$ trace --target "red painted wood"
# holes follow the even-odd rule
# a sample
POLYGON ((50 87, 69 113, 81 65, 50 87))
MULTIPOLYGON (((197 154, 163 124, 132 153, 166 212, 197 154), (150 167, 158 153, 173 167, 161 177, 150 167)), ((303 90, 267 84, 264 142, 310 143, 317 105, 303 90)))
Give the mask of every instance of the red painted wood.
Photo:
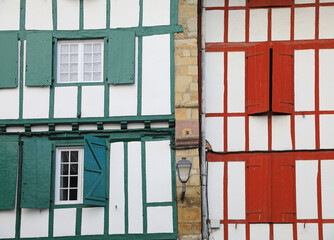
POLYGON ((278 6, 289 6, 293 5, 293 0, 248 0, 248 6, 251 7, 261 7, 278 6))

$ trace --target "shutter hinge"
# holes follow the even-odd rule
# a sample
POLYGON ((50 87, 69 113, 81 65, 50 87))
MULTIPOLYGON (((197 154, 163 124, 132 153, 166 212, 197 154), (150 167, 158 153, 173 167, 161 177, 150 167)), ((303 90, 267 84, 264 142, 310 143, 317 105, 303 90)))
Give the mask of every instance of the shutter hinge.
POLYGON ((260 214, 263 212, 261 211, 257 211, 251 212, 253 211, 249 211, 248 210, 247 215, 252 214, 260 214))
POLYGON ((254 167, 261 167, 261 165, 248 165, 247 168, 254 167))
POLYGON ((295 166, 291 164, 283 164, 279 166, 284 166, 293 167, 294 169, 295 166))
POLYGON ((246 58, 251 57, 263 55, 266 53, 262 52, 261 53, 257 53, 252 55, 247 55, 246 58))

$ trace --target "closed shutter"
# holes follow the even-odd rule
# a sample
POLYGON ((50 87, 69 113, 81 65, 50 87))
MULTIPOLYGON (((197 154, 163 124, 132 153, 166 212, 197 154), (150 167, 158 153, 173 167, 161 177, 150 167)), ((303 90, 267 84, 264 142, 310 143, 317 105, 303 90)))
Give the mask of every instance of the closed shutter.
POLYGON ((106 144, 105 139, 95 137, 87 135, 86 134, 84 144, 84 181, 83 202, 86 204, 101 206, 105 206, 106 196, 106 144))
POLYGON ((16 32, 10 32, 6 33, 1 33, 0 38, 0 88, 16 88, 18 85, 18 40, 16 32))
POLYGON ((293 0, 248 0, 248 6, 251 7, 256 7, 273 6, 291 6, 293 4, 293 0))
POLYGON ((269 43, 262 43, 256 45, 249 48, 247 52, 247 83, 246 106, 246 112, 249 114, 254 114, 268 112, 270 109, 270 102, 269 98, 270 92, 270 58, 269 43))
POLYGON ((21 208, 49 208, 50 202, 51 176, 51 166, 52 144, 47 140, 25 140, 23 143, 23 152, 22 175, 22 185, 21 208))
POLYGON ((131 31, 111 30, 109 37, 109 43, 108 47, 109 51, 108 66, 109 64, 108 73, 109 78, 108 80, 110 84, 133 84, 135 80, 135 32, 131 31))
POLYGON ((15 208, 16 188, 17 173, 18 153, 18 142, 1 142, 0 145, 0 210, 6 210, 15 208))
POLYGON ((52 34, 43 32, 44 33, 32 33, 27 35, 26 52, 26 71, 25 86, 47 86, 51 85, 52 81, 52 34))

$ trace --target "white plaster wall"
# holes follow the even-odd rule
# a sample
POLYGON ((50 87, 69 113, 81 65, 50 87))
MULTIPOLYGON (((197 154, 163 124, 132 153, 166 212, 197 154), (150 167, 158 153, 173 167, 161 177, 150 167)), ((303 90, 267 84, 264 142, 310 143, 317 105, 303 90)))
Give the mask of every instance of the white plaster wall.
POLYGON ((148 26, 165 25, 169 25, 170 23, 170 0, 143 0, 143 26, 148 26))
POLYGON ((140 129, 145 128, 145 124, 143 123, 128 123, 127 125, 127 129, 140 129))
POLYGON ((322 218, 325 219, 333 219, 334 217, 334 204, 333 206, 334 200, 334 174, 333 176, 334 168, 334 160, 322 160, 321 163, 321 186, 322 208, 322 218))
POLYGON ((224 162, 208 162, 208 202, 209 218, 211 219, 215 219, 220 220, 224 218, 224 210, 223 206, 224 200, 224 193, 223 189, 224 183, 224 162))
POLYGON ((229 2, 229 6, 245 6, 246 4, 246 0, 230 0, 229 2))
POLYGON ((224 91, 224 52, 206 52, 205 55, 205 67, 206 65, 205 74, 205 84, 206 82, 205 91, 205 95, 206 113, 222 113, 224 110, 224 95, 223 97, 224 91))
POLYGON ((315 96, 314 98, 315 78, 315 54, 314 50, 296 50, 294 58, 295 59, 294 64, 295 73, 294 74, 294 86, 295 92, 294 96, 295 104, 295 111, 310 111, 314 110, 315 96))
POLYGON ((228 168, 228 219, 245 219, 245 162, 228 162, 227 166, 228 168))
POLYGON ((83 86, 82 89, 82 93, 81 112, 81 116, 84 117, 103 117, 104 115, 104 86, 83 86))
POLYGON ((15 209, 13 210, 1 210, 0 213, 0 238, 15 238, 15 234, 16 218, 16 211, 15 209))
POLYGON ((73 118, 77 117, 77 99, 78 89, 75 85, 70 87, 55 87, 54 104, 54 117, 57 118, 73 118))
POLYGON ((129 233, 143 233, 143 226, 142 193, 142 171, 141 164, 142 166, 141 159, 141 142, 129 142, 128 145, 128 205, 128 229, 129 233))
POLYGON ((165 140, 163 141, 146 141, 146 184, 147 198, 147 202, 163 202, 172 201, 172 192, 171 167, 171 163, 170 140, 165 140))
POLYGON ((31 126, 31 131, 34 132, 39 132, 48 131, 49 129, 48 125, 34 125, 36 126, 31 126))
POLYGON ((224 11, 220 10, 212 10, 208 11, 205 11, 205 41, 208 42, 223 42, 224 40, 224 11))
POLYGON ((21 232, 20 237, 23 238, 46 237, 48 236, 49 218, 49 209, 22 209, 21 212, 21 232))
POLYGON ((24 132, 25 130, 25 128, 23 127, 18 127, 14 126, 16 127, 6 127, 6 132, 24 132))
POLYGON ((334 0, 320 0, 320 4, 321 3, 334 2, 334 0))
POLYGON ((329 6, 325 7, 320 7, 319 10, 319 38, 322 39, 330 38, 334 38, 334 24, 333 26, 334 18, 334 7, 332 6, 329 6))
POLYGON ((274 236, 273 240, 293 240, 293 224, 273 224, 273 230, 274 236))
POLYGON ((147 232, 150 233, 172 233, 173 231, 173 210, 172 206, 166 206, 164 207, 148 207, 147 210, 147 232))
POLYGON ((228 95, 228 112, 245 112, 245 52, 228 52, 228 69, 227 73, 228 89, 227 93, 228 95))
MULTIPOLYGON (((142 115, 156 115, 171 114, 170 77, 170 34, 165 35, 159 35, 143 37, 142 66, 142 115)), ((155 0, 153 1, 159 2, 155 0)))
POLYGON ((297 239, 300 240, 317 240, 319 239, 318 228, 318 224, 314 223, 306 223, 304 226, 304 223, 297 223, 297 239))
POLYGON ((79 126, 79 130, 97 130, 97 125, 95 124, 80 124, 79 126))
POLYGON ((0 1, 0 30, 19 30, 20 18, 20 0, 4 0, 0 1))
POLYGON ((295 0, 295 4, 304 4, 311 3, 315 3, 315 0, 295 0))
POLYGON ((25 26, 27 30, 53 30, 52 11, 52 0, 26 0, 26 26, 25 26))
POLYGON ((0 119, 18 119, 19 117, 19 88, 14 88, 16 89, 0 89, 0 119))
POLYGON ((53 235, 54 237, 63 236, 75 236, 76 220, 76 209, 74 208, 69 208, 67 209, 55 209, 54 212, 54 216, 53 235))
POLYGON ((251 42, 260 41, 267 41, 268 37, 268 9, 254 9, 250 10, 249 30, 249 39, 251 42))
POLYGON ((315 219, 318 217, 317 204, 317 185, 318 165, 318 161, 316 160, 302 161, 304 160, 299 160, 295 162, 296 170, 296 191, 297 219, 315 219))
POLYGON ((250 224, 250 240, 269 240, 269 224, 250 224))
POLYGON ((116 130, 117 128, 117 130, 121 129, 121 127, 119 123, 106 123, 102 126, 104 126, 104 129, 112 130, 116 130))
POLYGON ((334 237, 334 224, 332 223, 326 223, 324 224, 323 225, 323 240, 332 240, 334 237))
POLYGON ((57 29, 60 30, 78 30, 79 28, 80 3, 79 0, 57 0, 57 29))
POLYGON ((266 116, 250 116, 249 119, 249 146, 250 150, 268 150, 268 117, 266 116))
POLYGON ((334 98, 333 94, 334 88, 334 70, 333 66, 334 58, 334 49, 320 49, 319 52, 319 106, 320 110, 334 110, 334 98))
POLYGON ((167 122, 152 122, 150 125, 151 128, 167 128, 169 127, 169 123, 167 122))
POLYGON ((84 13, 84 29, 102 29, 106 28, 106 0, 84 0, 84 7, 83 5, 84 13))
POLYGON ((209 239, 212 240, 224 240, 224 226, 225 225, 221 224, 219 229, 212 229, 210 230, 210 234, 209 239))
POLYGON ((110 28, 127 27, 137 27, 139 23, 139 0, 111 0, 110 3, 110 28))
POLYGON ((229 117, 227 126, 228 126, 227 132, 228 136, 228 151, 244 151, 245 149, 245 118, 243 117, 229 117))
POLYGON ((291 134, 291 130, 290 126, 291 124, 291 120, 290 116, 272 116, 272 149, 275 150, 291 150, 292 148, 291 134))
POLYGON ((271 37, 273 41, 290 40, 291 26, 291 9, 289 8, 272 8, 272 28, 271 37))
POLYGON ((109 234, 125 234, 125 209, 124 186, 124 146, 123 142, 118 142, 110 144, 110 179, 109 194, 110 192, 109 199, 109 234))
POLYGON ((223 7, 225 3, 224 0, 205 0, 204 2, 204 6, 207 7, 223 7))
POLYGON ((72 130, 72 126, 70 125, 56 125, 55 128, 56 131, 71 131, 72 130))
POLYGON ((246 240, 246 229, 245 224, 229 224, 228 227, 228 240, 246 240))
POLYGON ((205 137, 207 141, 211 144, 213 152, 214 151, 223 151, 224 149, 223 129, 224 119, 223 117, 207 117, 205 120, 205 137))
POLYGON ((100 235, 104 233, 104 208, 102 207, 95 207, 91 208, 83 208, 82 211, 82 219, 81 234, 84 235, 100 235))
POLYGON ((314 149, 315 147, 315 119, 314 115, 299 115, 295 116, 295 148, 298 149, 314 149))
POLYGON ((333 148, 334 146, 334 124, 333 126, 334 119, 334 115, 320 115, 320 148, 322 149, 326 149, 333 148))
POLYGON ((297 40, 314 39, 315 37, 315 8, 313 7, 302 7, 298 8, 295 8, 295 16, 294 35, 294 39, 297 40))
POLYGON ((24 87, 23 100, 23 118, 27 118, 31 119, 36 118, 48 118, 49 116, 49 98, 50 88, 48 87, 24 87))
POLYGON ((245 41, 245 10, 231 10, 229 11, 228 22, 228 41, 231 42, 241 42, 245 41))

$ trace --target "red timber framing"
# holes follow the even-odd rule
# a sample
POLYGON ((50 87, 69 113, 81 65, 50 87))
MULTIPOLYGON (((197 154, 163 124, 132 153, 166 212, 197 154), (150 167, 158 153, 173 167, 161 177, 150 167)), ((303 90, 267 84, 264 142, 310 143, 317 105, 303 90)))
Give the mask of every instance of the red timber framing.
POLYGON ((250 7, 264 7, 273 6, 277 7, 282 6, 290 6, 292 5, 294 1, 292 0, 247 0, 247 5, 250 7))

